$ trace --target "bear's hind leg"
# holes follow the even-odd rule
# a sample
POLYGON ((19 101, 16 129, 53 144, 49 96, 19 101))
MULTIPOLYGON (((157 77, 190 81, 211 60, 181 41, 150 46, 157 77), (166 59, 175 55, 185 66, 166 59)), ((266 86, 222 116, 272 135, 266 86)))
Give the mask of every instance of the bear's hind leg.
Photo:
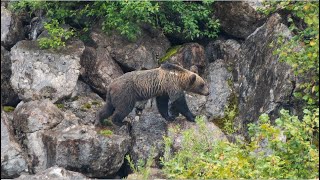
POLYGON ((97 126, 101 125, 102 124, 104 119, 106 119, 111 116, 114 111, 114 108, 110 102, 106 102, 106 103, 99 112, 98 111, 97 118, 95 124, 97 126))
POLYGON ((116 125, 120 127, 124 124, 123 121, 124 118, 132 111, 134 107, 134 102, 133 104, 129 104, 127 107, 120 110, 121 109, 116 108, 113 114, 111 120, 112 118, 112 122, 116 125))

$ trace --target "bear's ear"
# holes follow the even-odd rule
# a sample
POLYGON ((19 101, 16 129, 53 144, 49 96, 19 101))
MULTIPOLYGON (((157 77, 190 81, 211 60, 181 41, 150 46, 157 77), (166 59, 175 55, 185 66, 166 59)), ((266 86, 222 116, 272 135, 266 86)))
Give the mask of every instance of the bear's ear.
POLYGON ((190 71, 195 73, 198 74, 198 67, 196 65, 192 65, 190 68, 190 71))
POLYGON ((196 80, 196 76, 197 75, 193 74, 192 75, 191 74, 189 78, 190 80, 189 84, 190 86, 193 85, 196 80))

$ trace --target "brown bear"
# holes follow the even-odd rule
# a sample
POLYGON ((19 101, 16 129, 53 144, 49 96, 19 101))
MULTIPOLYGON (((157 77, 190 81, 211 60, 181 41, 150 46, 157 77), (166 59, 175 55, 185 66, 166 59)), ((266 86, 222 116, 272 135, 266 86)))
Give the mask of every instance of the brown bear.
POLYGON ((97 116, 96 125, 100 125, 103 120, 111 116, 112 122, 119 126, 123 125, 122 121, 132 110, 137 101, 143 101, 155 97, 158 110, 162 117, 168 121, 172 121, 174 118, 168 115, 168 106, 169 98, 174 107, 189 121, 194 121, 195 116, 190 111, 187 105, 184 93, 184 91, 191 92, 206 96, 209 95, 209 90, 204 80, 197 74, 174 64, 169 63, 165 63, 158 68, 149 70, 133 71, 125 74, 117 78, 111 82, 107 89, 106 99, 106 103, 98 114, 97 116))

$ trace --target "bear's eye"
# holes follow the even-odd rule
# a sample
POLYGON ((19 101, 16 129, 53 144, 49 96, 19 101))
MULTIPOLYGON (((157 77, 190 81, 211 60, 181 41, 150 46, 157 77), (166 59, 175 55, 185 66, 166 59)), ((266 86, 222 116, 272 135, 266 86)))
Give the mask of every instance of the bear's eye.
POLYGON ((200 86, 198 87, 203 88, 204 86, 204 84, 200 84, 200 86))

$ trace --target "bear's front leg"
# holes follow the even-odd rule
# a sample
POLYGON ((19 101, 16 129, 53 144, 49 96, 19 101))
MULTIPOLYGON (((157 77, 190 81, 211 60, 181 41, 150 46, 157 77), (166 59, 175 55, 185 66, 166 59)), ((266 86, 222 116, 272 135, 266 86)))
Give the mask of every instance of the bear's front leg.
POLYGON ((168 112, 168 108, 169 96, 167 95, 162 95, 164 96, 160 96, 156 97, 156 102, 158 110, 162 117, 168 121, 173 121, 175 118, 171 116, 169 116, 168 112))
POLYGON ((187 120, 191 122, 195 122, 195 117, 188 107, 185 97, 185 94, 182 95, 174 101, 172 102, 172 106, 176 109, 177 109, 179 113, 180 113, 184 116, 185 116, 187 120))

